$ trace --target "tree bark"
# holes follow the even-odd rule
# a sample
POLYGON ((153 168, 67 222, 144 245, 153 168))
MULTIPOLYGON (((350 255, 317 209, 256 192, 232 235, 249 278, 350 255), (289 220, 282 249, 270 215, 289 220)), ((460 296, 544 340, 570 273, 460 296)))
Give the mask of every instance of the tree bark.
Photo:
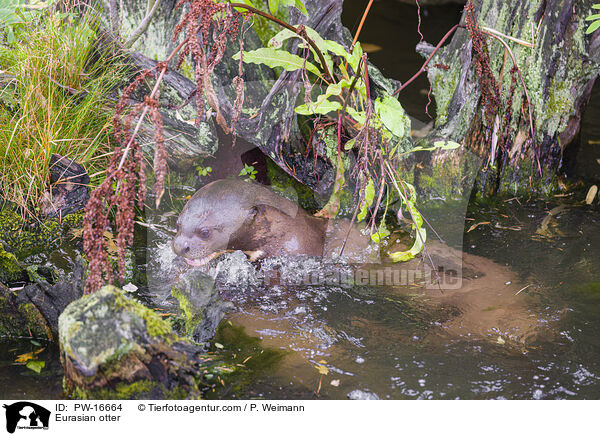
MULTIPOLYGON (((579 130, 582 114, 600 70, 600 32, 584 35, 588 24, 584 20, 592 11, 593 0, 472 0, 473 18, 480 32, 474 37, 472 30, 466 28, 469 13, 467 5, 461 21, 462 27, 457 30, 450 43, 435 54, 428 67, 428 76, 437 107, 437 116, 434 129, 428 138, 447 137, 465 145, 457 151, 436 153, 431 159, 434 166, 447 165, 454 166, 457 173, 475 167, 474 160, 481 159, 482 167, 479 173, 478 187, 484 195, 499 192, 534 192, 548 194, 557 188, 556 177, 562 167, 565 148, 571 144, 579 130), (483 38, 483 50, 478 50, 477 35, 483 38), (494 97, 498 98, 498 106, 490 111, 494 97), (513 70, 513 56, 519 71, 513 70), (488 63, 489 69, 482 67, 482 61, 488 63), (524 41, 534 43, 529 48, 524 41)), ((425 44, 417 48, 427 57, 434 48, 425 44)), ((435 167, 427 175, 434 175, 435 167)))

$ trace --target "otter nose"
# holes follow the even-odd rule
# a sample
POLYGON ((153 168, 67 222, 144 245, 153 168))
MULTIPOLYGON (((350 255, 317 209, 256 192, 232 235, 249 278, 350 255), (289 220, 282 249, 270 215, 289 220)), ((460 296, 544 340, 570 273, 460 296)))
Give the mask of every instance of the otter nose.
POLYGON ((177 237, 173 239, 172 244, 172 248, 174 252, 178 255, 183 256, 189 252, 190 251, 190 247, 188 242, 177 237))

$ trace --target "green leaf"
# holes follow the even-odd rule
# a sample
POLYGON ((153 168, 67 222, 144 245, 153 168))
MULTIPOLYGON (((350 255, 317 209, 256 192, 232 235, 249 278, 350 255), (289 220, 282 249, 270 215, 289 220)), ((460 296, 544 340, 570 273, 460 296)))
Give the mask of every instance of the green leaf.
MULTIPOLYGON (((281 67, 288 71, 295 71, 304 68, 313 73, 322 79, 322 75, 315 65, 299 56, 291 54, 285 51, 268 48, 260 48, 256 50, 248 52, 244 52, 244 57, 243 59, 245 63, 263 64, 269 66, 270 68, 281 67)), ((240 56, 239 52, 233 56, 233 60, 239 60, 240 56)))
POLYGON ((308 16, 308 13, 306 8, 302 1, 303 0, 295 0, 295 6, 300 12, 306 16, 308 16))
POLYGON ((387 237, 392 233, 387 229, 387 227, 384 221, 382 220, 377 230, 377 232, 372 235, 371 236, 372 241, 376 243, 376 244, 380 244, 387 237))
POLYGON ((407 251, 390 253, 389 255, 392 261, 397 262, 407 261, 413 258, 423 250, 425 240, 426 242, 426 229, 422 228, 423 222, 423 218, 415 206, 416 200, 416 191, 413 185, 405 182, 401 184, 407 192, 398 189, 398 193, 401 198, 403 203, 407 208, 410 214, 413 224, 413 228, 416 232, 415 240, 411 249, 407 251))
MULTIPOLYGON (((251 7, 257 8, 256 7, 251 0, 237 0, 238 3, 242 3, 251 7)), ((248 11, 247 9, 239 7, 235 7, 234 9, 242 13, 247 13, 248 11)))
POLYGON ((393 262, 404 262, 412 259, 422 251, 423 247, 423 243, 426 239, 426 229, 422 228, 417 232, 421 235, 416 236, 413 246, 407 251, 390 253, 389 255, 393 262))
POLYGON ((388 130, 397 137, 402 138, 405 136, 408 131, 408 118, 407 118, 404 110, 398 100, 391 96, 386 96, 383 100, 377 99, 375 102, 375 111, 380 119, 388 130))
POLYGON ((600 4, 596 4, 591 6, 593 7, 591 8, 596 9, 600 9, 600 4))
POLYGON ((357 216, 357 221, 360 222, 366 218, 367 212, 369 208, 373 204, 375 193, 374 184, 372 179, 369 179, 369 181, 365 188, 364 193, 364 200, 359 213, 357 216))
POLYGON ((318 114, 326 115, 330 113, 341 109, 342 107, 341 103, 337 102, 333 102, 329 100, 323 99, 322 101, 318 101, 315 103, 311 103, 311 106, 309 107, 305 104, 295 108, 295 112, 301 115, 308 116, 318 114))
POLYGON ((462 145, 453 141, 445 140, 441 140, 439 141, 435 141, 432 146, 417 146, 406 152, 404 154, 410 153, 418 151, 430 151, 438 149, 446 150, 450 150, 459 148, 462 145))
MULTIPOLYGON (((301 39, 305 42, 301 47, 309 46, 314 58, 320 62, 320 58, 313 48, 303 37, 288 29, 284 29, 269 40, 268 46, 274 48, 282 48, 283 42, 290 38, 297 38, 301 39)), ((316 45, 321 53, 330 71, 333 71, 333 61, 328 53, 328 51, 325 43, 321 36, 315 31, 309 27, 305 27, 306 34, 316 45)))
POLYGON ((30 360, 26 363, 26 367, 31 370, 39 374, 45 366, 45 361, 31 360, 30 360))
POLYGON ((362 47, 359 42, 357 42, 354 47, 352 53, 347 59, 348 62, 351 67, 356 71, 358 70, 358 66, 363 55, 363 51, 362 47))
POLYGON ((277 12, 279 8, 279 0, 268 0, 268 3, 269 9, 272 15, 275 15, 277 12))
POLYGON ((353 138, 349 140, 344 144, 344 149, 347 151, 352 149, 354 146, 356 142, 356 138, 353 138))
POLYGON ((592 33, 600 27, 600 20, 592 23, 588 28, 586 32, 586 34, 590 34, 592 33))
POLYGON ((600 18, 600 14, 593 14, 595 15, 591 15, 585 18, 586 21, 590 21, 599 20, 600 18))
POLYGON ((359 126, 364 126, 364 125, 366 121, 366 113, 363 111, 358 111, 355 109, 351 107, 346 107, 346 112, 355 120, 361 125, 359 126))
POLYGON ((329 85, 326 90, 325 93, 318 96, 316 102, 312 102, 299 106, 294 110, 301 115, 327 114, 333 111, 341 109, 343 105, 338 101, 330 101, 329 98, 333 96, 341 96, 343 88, 348 88, 352 85, 348 80, 342 79, 337 83, 329 85))
POLYGON ((296 7, 302 13, 306 16, 308 16, 307 10, 306 9, 302 1, 300 0, 280 0, 282 5, 288 7, 296 7))
MULTIPOLYGON (((305 25, 305 30, 307 35, 316 45, 323 55, 330 71, 333 71, 333 61, 328 53, 332 53, 335 55, 345 59, 352 67, 356 72, 361 56, 362 58, 362 49, 357 42, 352 54, 351 54, 340 44, 335 41, 323 39, 319 33, 313 29, 305 25)), ((269 47, 280 48, 284 40, 294 37, 304 39, 294 32, 288 29, 284 29, 272 38, 269 42, 269 47)), ((311 51, 313 51, 313 56, 318 60, 318 56, 311 47, 311 51)))

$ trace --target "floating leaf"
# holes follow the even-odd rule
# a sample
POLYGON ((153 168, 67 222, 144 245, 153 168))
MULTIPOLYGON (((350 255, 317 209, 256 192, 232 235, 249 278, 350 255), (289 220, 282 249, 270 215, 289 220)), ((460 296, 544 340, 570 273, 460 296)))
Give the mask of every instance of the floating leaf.
POLYGON ((489 222, 480 222, 475 224, 474 224, 467 230, 467 234, 468 233, 474 230, 478 227, 482 225, 487 225, 491 223, 489 222))
POLYGON ((24 363, 30 360, 31 360, 35 359, 35 355, 36 356, 46 348, 41 348, 41 349, 31 352, 18 355, 16 359, 15 358, 15 363, 24 363))
POLYGON ((321 375, 328 375, 329 371, 329 370, 326 366, 322 365, 315 365, 315 367, 321 375))
POLYGON ((39 374, 45 366, 45 361, 31 360, 27 362, 26 367, 31 370, 39 374))
POLYGON ((214 343, 214 344, 216 348, 221 349, 225 348, 224 347, 223 345, 217 342, 214 343))
POLYGON ((592 185, 594 186, 591 186, 588 192, 585 200, 586 204, 591 205, 593 202, 598 192, 598 186, 596 185, 592 185))

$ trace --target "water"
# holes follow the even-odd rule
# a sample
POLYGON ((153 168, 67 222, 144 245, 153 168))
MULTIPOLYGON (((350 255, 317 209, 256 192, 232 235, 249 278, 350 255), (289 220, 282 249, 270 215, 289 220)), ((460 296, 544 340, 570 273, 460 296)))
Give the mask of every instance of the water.
MULTIPOLYGON (((395 286, 293 286, 274 278, 266 285, 258 279, 249 286, 240 286, 221 275, 221 295, 234 306, 220 326, 214 342, 224 345, 230 360, 244 364, 250 374, 211 394, 212 398, 345 398, 351 393, 375 394, 379 398, 407 399, 572 398, 598 399, 600 382, 600 209, 570 205, 550 220, 545 220, 556 203, 532 202, 522 199, 487 204, 471 201, 467 213, 457 206, 432 208, 426 214, 450 246, 466 251, 463 288, 455 291, 428 290, 411 284, 395 286)), ((30 341, 0 338, 0 398, 61 398, 62 375, 56 347, 31 345, 30 341), (47 347, 38 357, 49 365, 39 375, 14 362, 17 355, 47 347)), ((376 1, 360 40, 383 47, 369 56, 390 77, 406 81, 424 61, 413 50, 419 38, 416 33, 415 8, 389 0, 376 1)), ((571 174, 598 180, 593 141, 600 141, 600 93, 597 85, 584 118, 579 153, 571 174)), ((422 30, 427 41, 434 43, 459 19, 461 6, 425 9, 422 30)), ((423 77, 402 93, 401 100, 411 115, 426 122, 427 83, 423 77)), ((263 263, 263 272, 274 268, 276 262, 287 272, 310 266, 321 271, 331 270, 331 266, 316 265, 313 260, 282 259, 263 263)), ((137 243, 138 263, 144 264, 148 243, 165 264, 173 263, 167 248, 161 251, 139 233, 137 243)), ((352 29, 362 13, 364 2, 346 1, 344 15, 345 24, 352 29)), ((241 257, 229 264, 255 275, 241 257)), ((157 224, 172 225, 173 215, 157 224)), ((162 239, 168 238, 169 231, 162 232, 162 239)))
POLYGON ((235 326, 243 326, 249 336, 260 338, 262 347, 288 351, 276 367, 257 377, 253 384, 241 391, 227 393, 224 397, 307 398, 343 399, 354 390, 375 393, 381 398, 452 398, 475 399, 597 398, 600 374, 600 318, 600 292, 598 256, 600 252, 600 212, 569 207, 550 225, 551 231, 545 235, 536 234, 549 207, 543 204, 520 205, 515 201, 493 207, 474 204, 466 222, 488 222, 465 235, 466 263, 483 270, 482 278, 467 274, 462 288, 454 294, 397 287, 287 289, 278 285, 267 289, 226 293, 237 309, 226 317, 235 326), (322 376, 316 366, 327 366, 327 374, 322 376))

